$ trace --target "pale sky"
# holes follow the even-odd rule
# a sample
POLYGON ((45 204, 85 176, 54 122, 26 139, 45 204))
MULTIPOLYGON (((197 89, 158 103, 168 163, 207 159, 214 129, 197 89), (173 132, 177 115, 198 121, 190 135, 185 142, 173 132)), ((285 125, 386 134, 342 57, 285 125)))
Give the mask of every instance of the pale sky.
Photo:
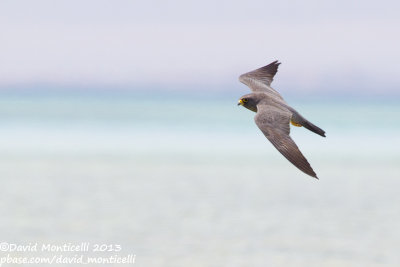
POLYGON ((40 85, 91 87, 121 86, 135 88, 143 86, 168 87, 202 86, 219 87, 236 86, 238 75, 266 64, 276 59, 282 62, 276 81, 280 86, 296 87, 300 90, 317 90, 321 88, 337 88, 342 91, 347 86, 353 90, 396 93, 400 84, 400 17, 398 13, 400 5, 397 1, 320 1, 316 0, 302 1, 187 1, 57 0, 1 0, 0 5, 0 88, 40 85))

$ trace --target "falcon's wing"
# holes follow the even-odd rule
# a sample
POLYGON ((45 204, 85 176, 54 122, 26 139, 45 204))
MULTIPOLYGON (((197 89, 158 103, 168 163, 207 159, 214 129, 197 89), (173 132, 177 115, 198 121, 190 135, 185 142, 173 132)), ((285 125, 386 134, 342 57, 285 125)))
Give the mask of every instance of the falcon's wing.
POLYGON ((243 83, 249 87, 253 92, 262 92, 269 93, 283 100, 280 94, 272 88, 270 86, 273 80, 274 75, 277 73, 278 67, 281 63, 274 61, 268 65, 247 73, 243 74, 239 77, 239 81, 243 83))
POLYGON ((293 140, 291 138, 289 135, 290 131, 290 122, 291 116, 290 112, 274 107, 263 105, 258 106, 258 111, 255 117, 255 121, 257 125, 270 142, 274 145, 277 150, 293 164, 302 171, 307 174, 318 179, 316 174, 293 140))

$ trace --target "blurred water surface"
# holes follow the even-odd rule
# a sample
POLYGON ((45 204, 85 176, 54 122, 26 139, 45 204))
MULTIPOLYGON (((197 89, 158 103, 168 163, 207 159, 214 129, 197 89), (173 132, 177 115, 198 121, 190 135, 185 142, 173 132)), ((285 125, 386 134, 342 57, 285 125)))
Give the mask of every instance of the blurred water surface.
POLYGON ((252 112, 236 106, 236 96, 138 93, 77 93, 23 94, 3 93, 0 97, 0 175, 2 181, 0 235, 2 239, 17 242, 39 241, 64 242, 108 242, 121 244, 126 251, 135 251, 137 266, 399 266, 400 225, 400 152, 399 123, 400 107, 398 99, 352 99, 323 97, 313 100, 287 99, 304 116, 327 132, 327 138, 322 138, 302 128, 292 128, 291 134, 320 178, 319 182, 303 174, 284 159, 263 136, 254 123, 252 112))

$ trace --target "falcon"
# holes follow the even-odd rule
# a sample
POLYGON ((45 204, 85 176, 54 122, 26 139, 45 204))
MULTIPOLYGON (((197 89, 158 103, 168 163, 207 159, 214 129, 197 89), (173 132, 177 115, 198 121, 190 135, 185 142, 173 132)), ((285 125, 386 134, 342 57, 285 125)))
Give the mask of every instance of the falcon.
POLYGON ((265 136, 282 155, 300 170, 314 178, 319 179, 309 163, 290 136, 290 124, 297 127, 303 127, 321 136, 325 137, 325 131, 316 126, 306 119, 298 112, 293 108, 288 105, 280 94, 270 86, 276 73, 280 64, 277 60, 268 65, 241 75, 238 80, 251 88, 252 93, 244 95, 239 99, 238 104, 256 113, 254 119, 256 124, 265 136))

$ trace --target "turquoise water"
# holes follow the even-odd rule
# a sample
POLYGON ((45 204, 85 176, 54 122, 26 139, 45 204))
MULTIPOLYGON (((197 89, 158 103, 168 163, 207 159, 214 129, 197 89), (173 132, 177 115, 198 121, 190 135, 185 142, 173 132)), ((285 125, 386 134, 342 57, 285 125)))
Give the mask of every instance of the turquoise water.
POLYGON ((327 132, 327 138, 322 138, 302 128, 292 128, 291 134, 320 178, 318 182, 299 171, 284 159, 263 136, 254 123, 252 112, 236 106, 237 96, 223 96, 135 93, 65 93, 61 94, 3 94, 0 98, 0 149, 2 189, 0 211, 5 215, 0 222, 1 239, 18 242, 39 241, 63 242, 68 241, 108 242, 121 244, 126 251, 136 253, 136 266, 399 266, 400 230, 400 197, 398 193, 400 172, 399 103, 396 99, 343 100, 324 97, 309 101, 292 99, 287 100, 307 118, 327 132))

